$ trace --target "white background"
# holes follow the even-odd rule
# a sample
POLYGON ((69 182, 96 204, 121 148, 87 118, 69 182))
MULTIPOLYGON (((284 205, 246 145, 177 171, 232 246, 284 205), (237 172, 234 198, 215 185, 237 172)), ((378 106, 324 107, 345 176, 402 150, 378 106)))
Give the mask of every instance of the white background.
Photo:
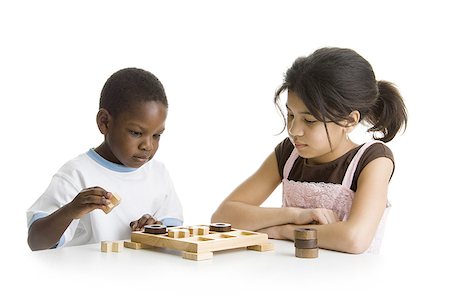
MULTIPOLYGON (((382 256, 410 256, 412 266, 417 259, 433 259, 425 273, 432 273, 450 265, 447 257, 449 196, 446 189, 449 165, 447 148, 449 96, 449 10, 444 7, 444 1, 411 1, 398 4, 394 1, 279 1, 123 1, 75 1, 70 4, 60 1, 17 1, 0 3, 0 99, 2 216, 0 228, 6 252, 15 257, 30 255, 26 242, 26 210, 44 190, 59 167, 68 160, 103 142, 95 122, 100 91, 106 79, 114 72, 125 67, 140 67, 152 72, 164 83, 170 107, 166 128, 157 157, 168 167, 184 207, 185 224, 209 223, 210 216, 224 198, 259 166, 285 134, 277 135, 282 127, 282 121, 273 104, 274 91, 282 82, 283 74, 296 57, 307 55, 318 48, 326 46, 348 47, 357 51, 371 63, 377 78, 394 82, 400 88, 409 112, 408 130, 389 144, 396 158, 396 170, 390 186, 390 198, 393 205, 387 224, 382 256)), ((279 189, 264 205, 279 206, 281 202, 279 189)), ((361 132, 353 135, 359 143, 366 138, 361 132)))

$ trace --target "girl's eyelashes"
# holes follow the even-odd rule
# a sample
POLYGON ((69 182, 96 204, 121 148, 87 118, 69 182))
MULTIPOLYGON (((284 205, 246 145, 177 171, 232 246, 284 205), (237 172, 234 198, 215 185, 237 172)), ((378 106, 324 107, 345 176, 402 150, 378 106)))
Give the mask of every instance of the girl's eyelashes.
MULTIPOLYGON (((317 121, 318 120, 312 119, 312 120, 304 118, 303 119, 303 123, 307 124, 308 125, 312 125, 316 123, 317 121)), ((287 114, 287 118, 290 122, 294 117, 294 115, 292 113, 289 113, 287 114)))
POLYGON ((312 125, 316 123, 318 121, 316 120, 312 120, 304 119, 304 122, 309 125, 312 125))
POLYGON ((287 116, 288 120, 289 118, 293 118, 294 116, 293 112, 287 107, 286 106, 287 110, 287 116))
MULTIPOLYGON (((317 122, 317 120, 315 119, 311 119, 303 118, 303 122, 306 124, 311 125, 317 122)), ((290 120, 293 118, 294 118, 294 114, 288 107, 287 110, 287 119, 290 120)), ((310 113, 306 114, 309 115, 309 114, 310 113)))

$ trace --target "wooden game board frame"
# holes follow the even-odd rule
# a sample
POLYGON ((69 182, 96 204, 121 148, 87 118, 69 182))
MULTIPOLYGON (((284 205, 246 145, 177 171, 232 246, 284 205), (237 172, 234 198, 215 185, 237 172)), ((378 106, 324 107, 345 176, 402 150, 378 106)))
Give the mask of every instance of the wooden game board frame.
MULTIPOLYGON (((240 248, 246 248, 250 250, 261 251, 266 251, 273 250, 273 244, 269 243, 267 234, 244 230, 236 229, 232 228, 229 232, 221 232, 209 231, 209 233, 202 235, 190 235, 189 237, 179 238, 168 237, 168 234, 152 234, 136 231, 131 233, 131 242, 125 243, 125 247, 136 249, 154 247, 166 248, 181 251, 183 252, 183 258, 194 260, 202 260, 212 258, 214 251, 219 251, 240 248)), ((186 229, 189 227, 181 226, 171 228, 186 229)), ((200 226, 207 226, 205 225, 197 225, 200 226)))

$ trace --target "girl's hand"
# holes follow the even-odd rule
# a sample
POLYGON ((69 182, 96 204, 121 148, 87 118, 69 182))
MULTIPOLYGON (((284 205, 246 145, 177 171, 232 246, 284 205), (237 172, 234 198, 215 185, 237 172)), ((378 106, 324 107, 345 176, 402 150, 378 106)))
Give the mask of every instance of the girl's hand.
POLYGON ((298 225, 313 224, 329 224, 334 223, 339 221, 338 217, 334 211, 328 209, 322 208, 307 209, 297 208, 292 207, 293 215, 293 223, 298 225))
POLYGON ((106 206, 110 204, 109 198, 110 200, 112 197, 112 193, 108 192, 100 187, 91 187, 82 190, 71 202, 66 205, 69 214, 72 219, 79 219, 88 213, 95 209, 106 209, 106 206))
POLYGON ((145 225, 157 224, 161 224, 161 222, 156 220, 152 216, 148 214, 144 214, 141 218, 135 221, 130 222, 130 227, 132 230, 133 231, 139 231, 143 230, 145 225))

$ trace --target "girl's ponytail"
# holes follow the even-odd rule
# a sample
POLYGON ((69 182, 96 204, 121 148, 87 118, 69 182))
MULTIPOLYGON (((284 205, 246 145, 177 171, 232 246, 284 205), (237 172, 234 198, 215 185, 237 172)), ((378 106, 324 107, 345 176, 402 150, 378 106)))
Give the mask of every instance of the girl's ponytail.
POLYGON ((402 127, 406 130, 407 120, 407 112, 402 98, 397 88, 392 83, 385 81, 378 81, 377 84, 379 93, 378 94, 378 98, 374 106, 370 110, 364 120, 373 126, 367 130, 369 132, 374 132, 374 138, 386 142, 392 140, 402 127), (377 136, 375 132, 381 132, 383 136, 377 136))

